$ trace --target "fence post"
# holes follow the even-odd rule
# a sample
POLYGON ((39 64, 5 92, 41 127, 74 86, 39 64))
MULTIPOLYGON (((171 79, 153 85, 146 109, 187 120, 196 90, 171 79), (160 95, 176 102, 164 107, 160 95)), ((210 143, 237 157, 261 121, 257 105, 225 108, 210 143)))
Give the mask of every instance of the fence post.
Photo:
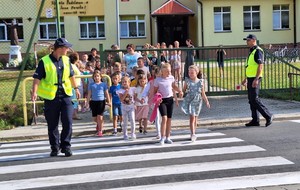
POLYGON ((106 59, 103 47, 103 44, 99 44, 99 48, 100 58, 100 64, 102 68, 104 66, 107 67, 106 63, 106 59))
POLYGON ((292 100, 293 99, 292 86, 292 73, 288 73, 289 82, 290 90, 290 99, 292 100))
POLYGON ((208 87, 207 91, 210 92, 210 87, 209 89, 210 83, 210 71, 209 62, 209 58, 207 58, 207 84, 208 82, 207 87, 208 87))
POLYGON ((23 117, 24 121, 24 126, 27 126, 28 124, 28 119, 27 108, 26 93, 26 82, 31 79, 33 78, 31 77, 27 77, 29 78, 25 78, 23 81, 22 86, 22 97, 23 111, 24 119, 23 117))

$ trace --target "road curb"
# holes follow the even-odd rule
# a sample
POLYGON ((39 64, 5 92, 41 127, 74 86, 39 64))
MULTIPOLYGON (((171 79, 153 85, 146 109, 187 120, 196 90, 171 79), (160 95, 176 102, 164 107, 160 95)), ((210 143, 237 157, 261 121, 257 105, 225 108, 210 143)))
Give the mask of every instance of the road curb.
MULTIPOLYGON (((209 128, 213 128, 224 129, 229 127, 244 127, 244 123, 249 122, 249 118, 237 118, 239 119, 235 119, 213 120, 207 120, 201 121, 201 118, 198 124, 198 128, 204 127, 209 128)), ((48 135, 44 134, 38 134, 36 135, 25 135, 13 137, 4 137, 0 138, 0 142, 21 141, 26 141, 48 139, 48 135)), ((74 129, 72 137, 77 137, 90 136, 95 134, 97 132, 92 128, 88 128, 84 129, 77 129, 79 130, 74 129)), ((274 120, 275 121, 296 120, 300 119, 300 115, 290 115, 278 114, 280 115, 275 115, 274 120)), ((189 128, 189 123, 183 124, 182 123, 176 124, 176 121, 174 121, 172 127, 177 129, 184 128, 189 128)), ((103 132, 107 134, 111 133, 112 131, 112 127, 108 128, 103 131, 103 132)), ((155 130, 155 126, 151 125, 150 131, 155 130)), ((262 123, 262 128, 264 125, 264 123, 262 123)))

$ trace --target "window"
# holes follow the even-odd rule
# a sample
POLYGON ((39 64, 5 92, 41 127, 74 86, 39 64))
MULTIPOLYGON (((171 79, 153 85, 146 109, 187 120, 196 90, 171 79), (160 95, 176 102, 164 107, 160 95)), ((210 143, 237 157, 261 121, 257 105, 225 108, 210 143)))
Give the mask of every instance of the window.
POLYGON ((289 5, 273 5, 273 29, 288 29, 289 27, 289 5))
MULTIPOLYGON (((0 22, 0 41, 10 41, 11 23, 12 25, 13 19, 0 19, 1 20, 5 21, 7 24, 7 26, 4 22, 0 22)), ((16 19, 17 27, 17 32, 19 41, 20 40, 24 40, 23 26, 23 22, 22 19, 16 19)))
POLYGON ((215 32, 231 31, 230 14, 230 7, 214 7, 214 28, 215 32))
MULTIPOLYGON (((42 40, 47 40, 56 39, 58 38, 57 31, 57 22, 56 18, 41 18, 39 22, 39 39, 42 40)), ((61 33, 61 37, 65 37, 64 23, 63 18, 60 19, 61 33)))
POLYGON ((258 6, 244 6, 244 10, 243 8, 244 14, 244 30, 260 30, 260 7, 258 6))
POLYGON ((121 37, 126 38, 130 38, 145 37, 145 17, 141 15, 139 16, 121 16, 120 19, 120 29, 121 37))
POLYGON ((104 17, 98 16, 100 17, 79 17, 80 21, 80 38, 83 39, 87 39, 104 38, 105 36, 105 32, 104 17))

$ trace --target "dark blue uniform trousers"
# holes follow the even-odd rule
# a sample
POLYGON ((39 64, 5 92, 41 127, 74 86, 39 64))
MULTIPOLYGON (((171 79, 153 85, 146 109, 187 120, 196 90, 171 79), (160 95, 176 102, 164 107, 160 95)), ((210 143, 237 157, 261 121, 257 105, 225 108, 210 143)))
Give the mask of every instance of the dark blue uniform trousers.
POLYGON ((267 120, 271 118, 272 115, 267 108, 262 102, 259 97, 259 92, 260 88, 261 78, 259 79, 258 86, 255 88, 252 87, 252 84, 255 78, 247 78, 248 99, 249 101, 249 102, 252 115, 252 121, 255 122, 259 122, 259 113, 267 120))
POLYGON ((44 105, 44 112, 48 127, 48 134, 49 140, 51 147, 52 150, 59 150, 59 148, 63 149, 66 148, 70 148, 71 144, 72 128, 72 120, 73 108, 72 101, 71 97, 65 97, 61 98, 57 97, 53 100, 45 100, 44 105), (59 129, 58 131, 59 118, 61 118, 62 127, 61 136, 59 140, 59 129))

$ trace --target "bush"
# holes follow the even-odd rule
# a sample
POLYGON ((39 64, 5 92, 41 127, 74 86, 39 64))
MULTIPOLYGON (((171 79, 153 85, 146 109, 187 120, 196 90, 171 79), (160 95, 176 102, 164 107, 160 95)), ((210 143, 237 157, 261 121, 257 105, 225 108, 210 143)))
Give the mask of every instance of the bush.
MULTIPOLYGON (((0 126, 9 126, 17 127, 18 126, 24 126, 24 123, 23 108, 21 103, 13 103, 9 104, 0 106, 0 121, 3 123, 0 123, 0 126)), ((30 119, 28 119, 29 123, 28 123, 30 126, 33 116, 32 108, 30 106, 28 109, 28 116, 26 116, 30 119)), ((1 130, 1 127, 0 128, 1 130)))
MULTIPOLYGON (((31 53, 29 56, 29 57, 25 65, 24 70, 32 70, 36 69, 37 64, 36 61, 34 53, 31 53)), ((42 50, 37 52, 37 59, 38 61, 43 57, 48 54, 49 54, 49 49, 44 49, 42 50)), ((20 67, 23 63, 23 62, 20 65, 20 67)))
MULTIPOLYGON (((34 54, 30 54, 28 59, 25 65, 24 70, 34 70, 36 68, 36 64, 34 54)), ((23 62, 19 65, 21 66, 23 63, 23 62)))
POLYGON ((0 60, 0 69, 4 69, 4 65, 5 66, 0 60))
POLYGON ((14 126, 9 125, 8 122, 2 119, 0 119, 0 130, 6 130, 14 128, 12 127, 14 126))
POLYGON ((9 62, 4 58, 0 58, 0 69, 4 69, 6 67, 6 63, 9 62))
POLYGON ((49 49, 48 48, 44 48, 43 50, 37 52, 37 59, 39 60, 46 55, 50 53, 49 49))

